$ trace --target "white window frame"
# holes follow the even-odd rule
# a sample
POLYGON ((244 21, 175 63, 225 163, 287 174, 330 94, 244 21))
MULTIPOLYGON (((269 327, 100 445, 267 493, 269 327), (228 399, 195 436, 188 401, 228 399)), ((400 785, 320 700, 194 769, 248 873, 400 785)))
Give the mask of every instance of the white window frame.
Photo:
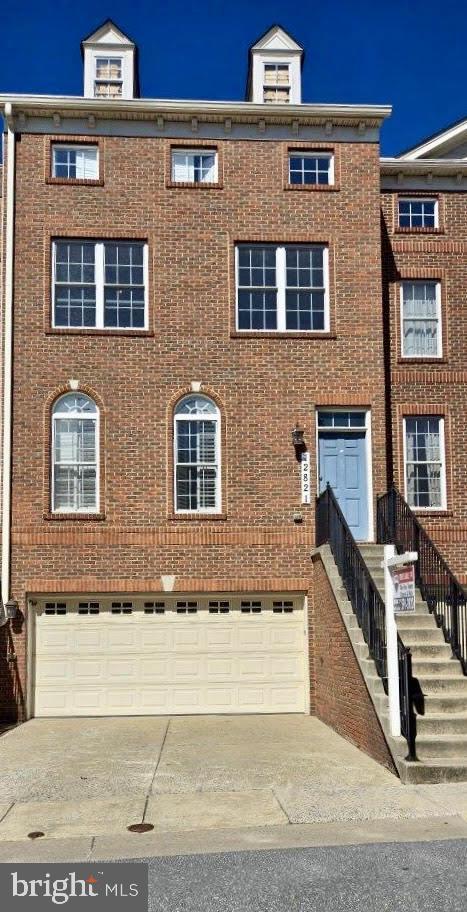
POLYGON ((291 158, 300 158, 307 159, 316 158, 327 159, 329 163, 328 172, 328 180, 327 184, 319 184, 318 182, 310 184, 306 184, 303 180, 300 184, 294 184, 291 186, 317 186, 322 187, 329 186, 333 186, 335 182, 334 153, 325 151, 315 150, 306 150, 305 152, 300 150, 292 151, 289 150, 288 155, 288 183, 291 184, 290 178, 291 174, 290 162, 291 158))
POLYGON ((403 195, 399 195, 397 199, 397 226, 403 230, 416 230, 419 228, 423 228, 429 230, 436 230, 439 226, 439 202, 437 198, 428 196, 424 197, 412 197, 403 195), (434 203, 434 226, 415 226, 411 225, 407 226, 401 226, 400 221, 400 213, 399 206, 400 202, 413 203, 434 203))
POLYGON ((51 176, 60 180, 99 180, 99 169, 100 165, 99 160, 99 146, 96 144, 80 144, 54 142, 52 145, 52 161, 51 176), (55 174, 55 154, 56 150, 80 152, 93 151, 96 153, 96 173, 95 177, 75 178, 65 177, 55 174))
POLYGON ((138 239, 132 239, 120 240, 108 239, 104 241, 82 238, 57 237, 52 240, 52 290, 51 294, 52 306, 52 327, 64 330, 74 331, 99 329, 108 332, 140 332, 148 329, 148 304, 149 300, 148 277, 148 243, 138 239), (56 243, 94 244, 95 252, 95 278, 94 285, 96 293, 96 320, 94 326, 67 326, 57 325, 55 321, 55 292, 56 260, 56 243), (106 244, 143 244, 144 311, 144 325, 140 327, 129 327, 105 326, 104 319, 105 257, 104 249, 106 244))
POLYGON ((121 99, 124 95, 124 60, 121 54, 104 53, 99 52, 93 57, 94 69, 94 78, 93 83, 94 93, 94 97, 101 100, 121 99), (102 60, 117 60, 120 64, 120 77, 99 77, 97 72, 98 68, 98 63, 102 60), (95 92, 98 85, 119 85, 122 91, 116 95, 100 95, 95 92))
POLYGON ((316 243, 304 244, 272 244, 267 242, 263 244, 256 242, 251 244, 240 242, 235 245, 235 273, 236 295, 236 331, 240 333, 255 333, 260 334, 279 333, 292 334, 297 333, 305 335, 316 334, 324 334, 329 332, 330 321, 329 308, 329 245, 316 243), (323 251, 324 306, 324 329, 286 329, 286 291, 287 287, 286 266, 286 251, 288 247, 297 248, 301 247, 305 248, 318 247, 323 251), (275 249, 276 257, 277 322, 276 329, 265 328, 259 329, 247 329, 239 328, 239 309, 238 305, 239 287, 239 247, 258 248, 270 247, 275 249))
POLYGON ((173 485, 174 513, 184 515, 190 514, 217 515, 222 512, 222 487, 221 480, 222 466, 221 459, 222 455, 221 446, 221 414, 219 408, 212 398, 202 393, 190 393, 177 402, 174 410, 173 421, 173 485), (215 493, 216 501, 216 508, 181 509, 177 508, 177 462, 178 451, 177 430, 178 422, 187 420, 200 421, 216 421, 215 453, 216 461, 213 465, 217 468, 215 493), (214 405, 216 412, 206 414, 200 413, 188 413, 178 414, 177 411, 185 400, 197 396, 209 401, 214 405))
POLYGON ((55 407, 71 393, 66 393, 59 397, 53 404, 51 416, 52 421, 51 436, 51 464, 50 468, 51 490, 51 509, 53 513, 59 514, 72 514, 76 515, 85 514, 98 514, 100 511, 100 410, 94 399, 86 394, 78 392, 77 395, 83 395, 95 404, 96 412, 90 413, 86 418, 86 414, 81 412, 59 412, 55 413, 55 407), (56 508, 55 505, 55 451, 56 433, 55 429, 57 420, 70 419, 75 420, 95 420, 96 484, 96 505, 92 510, 88 507, 76 510, 72 510, 70 507, 64 508, 56 508))
POLYGON ((268 60, 263 60, 262 67, 262 78, 263 88, 262 99, 264 104, 291 104, 292 82, 290 61, 284 60, 268 60), (282 67, 287 69, 287 81, 281 82, 268 82, 266 78, 266 71, 267 67, 274 67, 277 72, 277 68, 282 67), (267 91, 275 90, 286 91, 287 95, 287 99, 277 101, 267 100, 265 96, 267 91))
POLYGON ((400 322, 401 344, 401 357, 405 359, 429 360, 435 358, 443 358, 442 320, 441 299, 441 284, 439 280, 433 279, 406 279, 401 281, 400 286, 400 322), (418 355, 414 354, 406 354, 404 348, 405 341, 404 328, 404 286, 407 284, 416 285, 435 284, 436 306, 436 319, 438 324, 437 343, 437 351, 435 355, 425 354, 418 355))
POLYGON ((446 462, 445 439, 445 421, 444 416, 433 414, 428 415, 422 414, 404 416, 403 421, 403 450, 404 472, 404 492, 406 501, 414 512, 444 512, 447 508, 446 462), (407 438, 406 421, 419 418, 436 418, 439 422, 439 433, 441 465, 440 478, 441 506, 432 506, 425 507, 417 506, 410 506, 409 501, 407 478, 407 438))
POLYGON ((171 183, 189 183, 210 185, 218 182, 218 150, 214 148, 204 147, 195 149, 180 147, 171 149, 171 183), (187 178, 182 181, 176 179, 175 172, 175 166, 174 156, 178 154, 188 156, 198 156, 209 155, 214 156, 214 163, 213 176, 212 180, 196 181, 187 178))

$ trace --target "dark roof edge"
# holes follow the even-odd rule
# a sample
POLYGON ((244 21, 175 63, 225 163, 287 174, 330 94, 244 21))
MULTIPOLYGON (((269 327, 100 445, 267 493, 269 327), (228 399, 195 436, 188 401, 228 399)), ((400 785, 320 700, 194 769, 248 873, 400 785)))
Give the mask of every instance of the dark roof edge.
POLYGON ((105 20, 100 23, 97 27, 93 28, 91 32, 82 39, 80 43, 81 51, 83 56, 83 44, 91 38, 96 32, 100 31, 103 27, 107 26, 112 26, 116 29, 127 38, 130 43, 134 44, 136 49, 137 44, 131 36, 130 36, 120 28, 115 21, 110 18, 106 18, 105 20))
POLYGON ((464 116, 441 129, 430 135, 408 148, 399 153, 396 157, 398 158, 408 154, 411 152, 416 150, 431 141, 441 136, 445 133, 464 122, 467 122, 467 116, 464 116))

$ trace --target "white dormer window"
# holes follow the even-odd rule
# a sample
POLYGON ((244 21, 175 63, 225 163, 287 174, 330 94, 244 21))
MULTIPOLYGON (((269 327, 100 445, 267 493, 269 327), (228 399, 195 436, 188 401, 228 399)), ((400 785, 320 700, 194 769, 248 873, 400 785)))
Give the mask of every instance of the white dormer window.
POLYGON ((303 48, 283 29, 279 26, 273 26, 250 48, 249 59, 249 67, 246 96, 248 101, 258 104, 289 104, 293 105, 301 103, 301 65, 303 54, 303 48))
POLYGON ((289 64, 283 63, 264 63, 263 91, 263 99, 265 103, 290 103, 290 69, 289 64))
POLYGON ((97 57, 95 61, 96 70, 95 74, 94 91, 94 96, 101 98, 111 98, 122 97, 123 85, 122 58, 116 57, 97 57))
POLYGON ((113 99, 132 99, 138 94, 138 79, 136 63, 136 48, 134 42, 117 27, 111 20, 107 20, 102 26, 84 39, 81 44, 84 62, 84 97, 104 100, 113 99))

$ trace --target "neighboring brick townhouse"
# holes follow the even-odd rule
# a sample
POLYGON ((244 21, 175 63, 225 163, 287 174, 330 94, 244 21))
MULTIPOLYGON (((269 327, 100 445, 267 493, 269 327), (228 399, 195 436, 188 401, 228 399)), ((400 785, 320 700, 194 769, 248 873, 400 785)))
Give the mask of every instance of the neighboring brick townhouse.
POLYGON ((146 99, 139 96, 136 46, 109 20, 83 41, 84 97, 4 95, 3 288, 4 411, 2 601, 14 618, 3 626, 1 713, 6 717, 180 713, 320 712, 323 656, 323 602, 313 594, 327 591, 314 563, 316 494, 330 481, 356 540, 376 541, 376 499, 394 480, 466 583, 467 457, 462 444, 467 412, 464 315, 467 291, 467 121, 396 159, 380 159, 379 130, 391 111, 388 106, 307 104, 301 100, 302 47, 279 26, 272 26, 250 49, 246 101, 220 102, 146 99))

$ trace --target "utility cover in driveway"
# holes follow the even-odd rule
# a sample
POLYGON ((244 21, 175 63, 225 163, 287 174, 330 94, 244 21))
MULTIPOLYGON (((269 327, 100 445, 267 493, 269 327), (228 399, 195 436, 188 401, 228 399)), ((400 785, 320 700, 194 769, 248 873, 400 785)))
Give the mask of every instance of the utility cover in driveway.
POLYGON ((79 601, 75 598, 42 602, 36 611, 34 706, 35 716, 71 716, 304 712, 306 708, 306 667, 303 599, 252 596, 241 598, 175 598, 146 601, 126 599, 79 601))

